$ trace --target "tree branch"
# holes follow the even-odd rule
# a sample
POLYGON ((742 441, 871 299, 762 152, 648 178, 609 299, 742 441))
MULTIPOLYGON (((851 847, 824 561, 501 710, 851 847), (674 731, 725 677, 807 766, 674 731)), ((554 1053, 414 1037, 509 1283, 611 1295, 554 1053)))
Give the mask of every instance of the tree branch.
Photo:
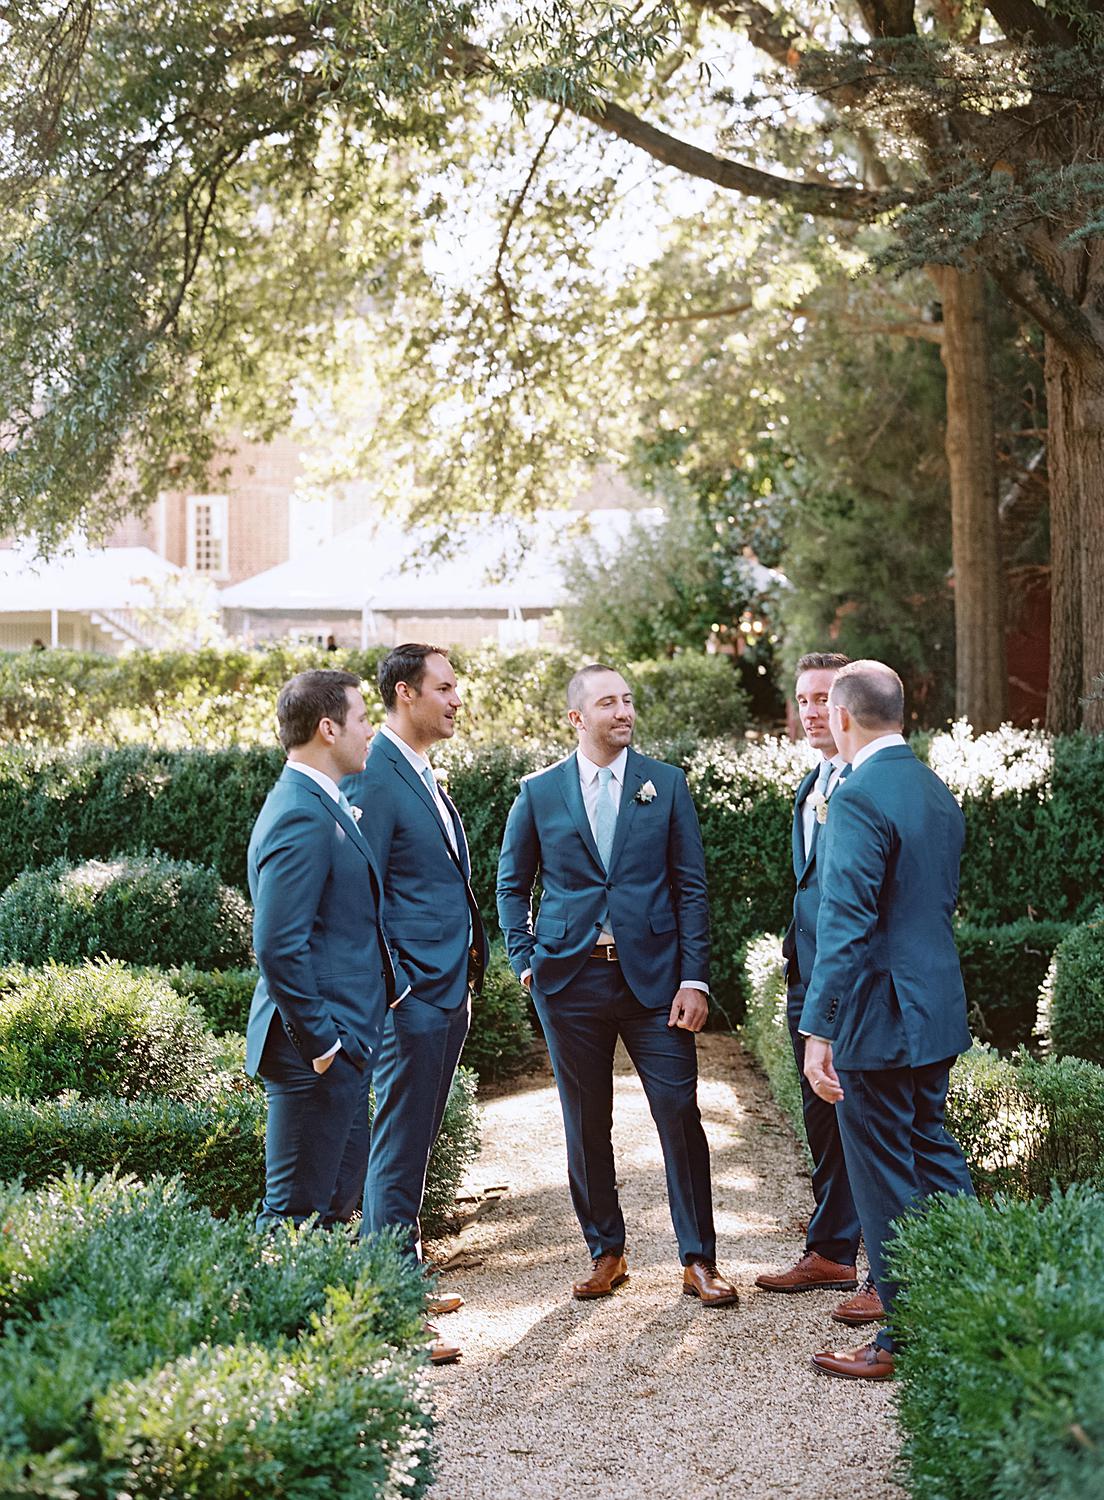
POLYGON ((548 146, 563 117, 566 108, 561 105, 557 110, 550 126, 534 155, 525 180, 511 207, 502 230, 493 271, 493 281, 500 291, 508 320, 513 321, 514 311, 508 287, 502 274, 502 262, 506 252, 511 232, 548 146))
POLYGON ((1078 44, 1078 38, 1053 11, 1045 11, 1030 0, 987 0, 987 8, 1000 28, 1010 40, 1023 41, 1031 39, 1040 44, 1048 44, 1066 48, 1075 48, 1078 44))

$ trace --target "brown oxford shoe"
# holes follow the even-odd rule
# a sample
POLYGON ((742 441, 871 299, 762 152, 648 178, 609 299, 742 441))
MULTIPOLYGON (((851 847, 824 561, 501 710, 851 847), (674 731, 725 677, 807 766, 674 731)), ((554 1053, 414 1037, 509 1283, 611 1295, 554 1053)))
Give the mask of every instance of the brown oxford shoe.
POLYGON ((842 1378, 864 1380, 881 1380, 893 1378, 896 1361, 892 1353, 871 1342, 853 1350, 845 1351, 823 1351, 810 1357, 813 1367, 821 1373, 842 1378))
POLYGON ((702 1258, 694 1258, 683 1268, 683 1295, 697 1296, 705 1307, 719 1307, 738 1306, 739 1300, 737 1289, 719 1274, 716 1263, 702 1258))
POLYGON ((783 1293, 797 1293, 815 1289, 854 1290, 858 1285, 855 1267, 832 1262, 813 1251, 807 1251, 789 1271, 778 1273, 764 1273, 756 1278, 755 1285, 767 1291, 783 1293))
POLYGON ((431 1316, 441 1316, 454 1313, 465 1305, 465 1300, 459 1293, 448 1293, 437 1292, 427 1293, 425 1306, 427 1314, 431 1316))
POLYGON ((834 1320, 850 1325, 859 1325, 884 1321, 885 1313, 878 1292, 873 1284, 867 1284, 857 1294, 841 1303, 832 1311, 831 1316, 834 1320))
POLYGON ((610 1295, 615 1288, 627 1281, 628 1277, 626 1260, 623 1253, 605 1252, 594 1259, 591 1275, 582 1281, 574 1284, 572 1290, 573 1295, 576 1299, 583 1300, 610 1295))
POLYGON ((426 1334, 430 1337, 430 1341, 428 1353, 430 1364, 437 1365, 455 1362, 460 1358, 462 1352, 459 1346, 442 1339, 436 1327, 428 1322, 424 1325, 426 1334))

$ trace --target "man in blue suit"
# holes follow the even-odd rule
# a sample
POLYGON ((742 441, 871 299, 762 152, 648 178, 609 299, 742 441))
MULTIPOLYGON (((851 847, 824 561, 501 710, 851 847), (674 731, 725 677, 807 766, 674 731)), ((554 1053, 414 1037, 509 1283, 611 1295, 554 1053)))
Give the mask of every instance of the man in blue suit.
POLYGON ((592 1260, 591 1273, 572 1288, 579 1299, 606 1296, 627 1279, 625 1225, 618 1199, 611 1137, 614 1048, 621 1037, 641 1079, 662 1144, 669 1201, 683 1267, 683 1290, 713 1308, 737 1303, 736 1289, 717 1272, 708 1148, 698 1107, 695 1034, 707 1019, 709 951, 707 895, 700 828, 682 771, 630 749, 636 713, 628 684, 617 671, 595 663, 575 674, 568 687, 569 718, 578 736, 578 752, 523 781, 505 831, 498 872, 498 910, 511 965, 532 995, 549 1047, 564 1117, 571 1196, 592 1260), (542 894, 534 923, 531 900, 538 871, 542 894))
MULTIPOLYGON (((832 735, 853 770, 832 798, 826 818, 816 955, 799 1026, 805 1037, 805 1074, 815 1093, 837 1109, 847 1169, 877 1290, 890 1316, 898 1285, 887 1271, 886 1256, 895 1220, 936 1192, 974 1193, 965 1159, 943 1124, 949 1072, 956 1056, 970 1047, 964 990, 952 927, 964 833, 962 812, 945 784, 916 758, 903 739, 903 689, 897 674, 880 662, 860 661, 840 669, 830 689, 829 706, 832 735)), ((813 1365, 824 1373, 855 1379, 886 1379, 894 1374, 892 1324, 859 1349, 814 1354, 813 1365)))
MULTIPOLYGON (((792 855, 796 884, 792 919, 783 943, 787 993, 787 1020, 802 1090, 803 1117, 813 1166, 812 1183, 815 1207, 808 1226, 804 1253, 789 1270, 757 1276, 755 1285, 770 1292, 791 1294, 820 1289, 853 1290, 857 1285, 856 1262, 861 1230, 847 1174, 836 1108, 816 1096, 803 1073, 805 1042, 798 1028, 814 958, 820 889, 817 849, 828 803, 846 772, 845 761, 833 738, 828 719, 828 694, 837 673, 849 660, 839 653, 808 653, 798 660, 794 700, 809 745, 820 754, 819 763, 803 778, 795 798, 792 829, 792 855)), ((881 1320, 882 1307, 876 1290, 870 1282, 854 1296, 840 1303, 831 1316, 852 1325, 881 1320)))
MULTIPOLYGON (((428 1164, 470 1022, 472 992, 480 991, 487 958, 487 943, 479 910, 470 886, 470 856, 459 813, 434 774, 426 752, 453 735, 460 702, 455 675, 445 649, 425 644, 402 644, 380 662, 378 680, 387 720, 373 742, 364 771, 344 782, 343 791, 364 814, 360 825, 383 877, 389 936, 412 991, 387 1014, 374 1074, 376 1104, 364 1197, 364 1227, 368 1232, 399 1224, 405 1230, 410 1257, 421 1262, 420 1214, 428 1164)), ((438 1337, 431 1349, 431 1361, 440 1364, 459 1357, 459 1347, 438 1337)), ((464 1301, 454 1294, 430 1298, 431 1311, 454 1312, 464 1301)))
POLYGON ((337 783, 363 766, 372 732, 357 676, 342 671, 318 670, 300 673, 280 690, 276 719, 288 762, 260 811, 248 847, 248 878, 254 906, 254 943, 260 974, 247 1023, 246 1071, 262 1078, 268 1099, 265 1196, 257 1224, 300 1223, 315 1214, 326 1227, 350 1218, 357 1207, 368 1154, 367 1107, 373 1060, 387 1008, 396 993, 392 959, 380 925, 382 883, 373 856, 337 783))

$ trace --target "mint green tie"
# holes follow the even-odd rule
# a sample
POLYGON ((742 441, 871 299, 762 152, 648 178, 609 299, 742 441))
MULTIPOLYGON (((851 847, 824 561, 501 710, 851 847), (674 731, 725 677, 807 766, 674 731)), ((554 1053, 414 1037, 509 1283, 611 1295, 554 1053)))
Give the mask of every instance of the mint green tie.
POLYGON ((594 831, 596 844, 604 866, 608 872, 612 853, 617 812, 609 789, 613 774, 609 767, 602 767, 597 772, 598 792, 596 803, 594 831))

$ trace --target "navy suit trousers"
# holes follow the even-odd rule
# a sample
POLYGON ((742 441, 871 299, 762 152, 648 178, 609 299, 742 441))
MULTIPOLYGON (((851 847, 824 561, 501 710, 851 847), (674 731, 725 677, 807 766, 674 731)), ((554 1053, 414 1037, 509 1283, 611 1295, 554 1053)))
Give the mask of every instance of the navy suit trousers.
POLYGON ((667 1025, 668 1010, 641 1006, 624 980, 619 964, 587 959, 578 975, 566 988, 547 998, 533 986, 532 995, 547 1041, 562 1107, 567 1145, 569 1182, 573 1204, 591 1256, 623 1251, 625 1243, 625 1225, 617 1194, 612 1143, 613 1061, 617 1039, 621 1037, 640 1078, 662 1145, 669 1203, 681 1259, 697 1256, 715 1259, 716 1245, 711 1196, 709 1151, 697 1102, 697 1059, 694 1033, 667 1025))
MULTIPOLYGON (((900 1284, 887 1273, 886 1252, 893 1236, 892 1222, 936 1192, 973 1196, 974 1190, 962 1151, 944 1126, 944 1110, 952 1057, 923 1067, 856 1071, 837 1069, 845 1098, 836 1106, 849 1177, 861 1223, 872 1275, 884 1307, 890 1311, 900 1284)), ((891 1351, 896 1348, 891 1325, 878 1334, 877 1343, 891 1351)))
POLYGON ((277 1017, 270 1027, 259 1069, 268 1100, 265 1197, 257 1220, 258 1228, 289 1220, 297 1225, 315 1214, 325 1228, 350 1219, 359 1205, 368 1151, 368 1097, 372 1068, 359 1068, 341 1048, 324 1074, 319 1074, 302 1058, 277 1017))
POLYGON ((440 1129, 447 1100, 470 1023, 471 1000, 447 1010, 409 995, 388 1012, 374 1069, 375 1106, 363 1203, 363 1232, 368 1233, 399 1224, 407 1231, 407 1248, 413 1258, 421 1260, 420 1213, 431 1151, 440 1129))
POLYGON ((798 1029, 804 998, 804 986, 788 991, 787 1019, 801 1087, 804 1125, 813 1162, 812 1181, 815 1208, 810 1218, 806 1238, 806 1248, 838 1264, 854 1266, 862 1231, 848 1176, 836 1107, 816 1096, 804 1075, 805 1040, 798 1029))

